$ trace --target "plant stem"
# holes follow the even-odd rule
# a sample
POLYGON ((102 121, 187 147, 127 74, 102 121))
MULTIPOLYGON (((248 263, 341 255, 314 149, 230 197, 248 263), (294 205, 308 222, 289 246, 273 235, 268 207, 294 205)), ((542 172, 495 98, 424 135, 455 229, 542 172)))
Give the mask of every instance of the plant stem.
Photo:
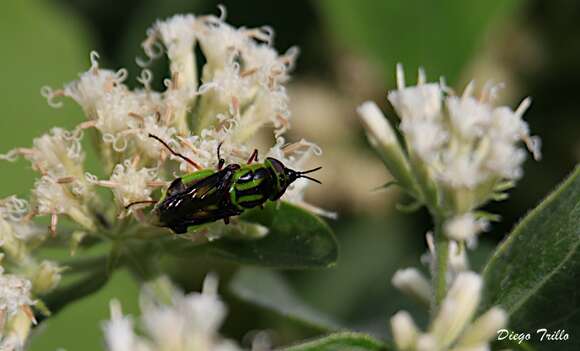
POLYGON ((435 269, 433 273, 434 304, 433 312, 437 311, 442 301, 446 294, 446 276, 448 267, 449 245, 449 241, 445 235, 443 228, 444 219, 440 216, 434 216, 435 226, 435 231, 434 235, 436 260, 435 269))

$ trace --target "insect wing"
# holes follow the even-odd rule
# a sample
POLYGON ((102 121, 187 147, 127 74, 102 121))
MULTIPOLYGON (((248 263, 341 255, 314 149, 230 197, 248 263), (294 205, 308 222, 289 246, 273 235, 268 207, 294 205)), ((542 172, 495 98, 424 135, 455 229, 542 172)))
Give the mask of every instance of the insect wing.
POLYGON ((194 225, 212 222, 230 216, 238 215, 240 212, 236 209, 231 208, 228 201, 229 197, 228 192, 232 183, 233 170, 225 169, 224 170, 214 173, 187 186, 181 191, 174 193, 166 198, 160 205, 158 210, 161 218, 162 223, 171 228, 181 228, 194 225))
POLYGON ((187 213, 219 201, 221 193, 227 192, 227 187, 224 191, 224 181, 222 174, 216 173, 186 187, 181 191, 171 194, 164 202, 164 206, 167 211, 178 211, 180 215, 186 215, 187 213), (181 213, 182 211, 186 211, 186 213, 181 213))

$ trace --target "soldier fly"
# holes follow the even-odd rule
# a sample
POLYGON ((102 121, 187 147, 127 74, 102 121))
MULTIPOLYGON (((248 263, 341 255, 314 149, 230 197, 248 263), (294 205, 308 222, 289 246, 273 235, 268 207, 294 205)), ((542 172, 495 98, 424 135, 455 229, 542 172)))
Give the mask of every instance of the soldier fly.
MULTIPOLYGON (((217 150, 218 163, 217 170, 205 169, 191 173, 173 180, 160 200, 140 201, 130 204, 125 208, 144 203, 155 203, 153 212, 157 217, 159 226, 168 228, 177 234, 186 233, 188 227, 199 225, 221 220, 228 224, 231 217, 239 215, 245 211, 258 206, 262 207, 268 200, 275 201, 279 199, 293 182, 300 178, 305 178, 320 184, 320 181, 306 175, 322 168, 320 167, 301 172, 290 169, 277 159, 268 156, 262 164, 258 160, 258 150, 255 149, 245 165, 235 164, 225 165, 225 160, 220 157, 221 142, 217 150)), ((171 153, 199 169, 195 162, 183 155, 175 151, 165 142, 157 136, 150 134, 148 135, 162 144, 171 153)))

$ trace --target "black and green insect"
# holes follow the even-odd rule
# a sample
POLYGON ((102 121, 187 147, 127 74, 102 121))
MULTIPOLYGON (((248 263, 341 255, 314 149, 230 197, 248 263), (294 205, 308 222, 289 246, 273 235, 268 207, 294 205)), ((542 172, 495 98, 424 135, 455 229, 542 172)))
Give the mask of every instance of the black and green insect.
MULTIPOLYGON (((258 150, 254 150, 250 157, 245 165, 235 164, 225 165, 225 160, 220 157, 220 144, 217 151, 218 161, 217 170, 209 169, 200 170, 174 179, 160 200, 156 201, 140 201, 129 204, 127 208, 136 204, 149 203, 154 203, 156 207, 151 211, 157 216, 157 225, 169 228, 177 234, 185 233, 188 227, 223 220, 228 225, 230 217, 239 215, 248 209, 264 205, 268 201, 275 201, 279 199, 293 182, 300 178, 305 178, 318 183, 319 181, 306 175, 322 168, 320 167, 301 172, 290 169, 277 159, 268 156, 262 164, 258 160, 258 150)), ((199 167, 194 161, 175 151, 165 142, 157 136, 149 134, 150 137, 158 141, 173 154, 199 169, 199 167)))

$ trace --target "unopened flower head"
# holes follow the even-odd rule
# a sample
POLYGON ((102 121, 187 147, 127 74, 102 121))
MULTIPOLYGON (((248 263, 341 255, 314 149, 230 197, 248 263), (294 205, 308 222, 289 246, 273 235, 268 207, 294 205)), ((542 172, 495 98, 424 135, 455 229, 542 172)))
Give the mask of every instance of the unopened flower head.
POLYGON ((501 309, 497 307, 492 308, 474 321, 473 321, 480 299, 483 281, 480 276, 472 272, 463 272, 458 275, 430 325, 427 332, 418 331, 409 315, 405 312, 399 312, 391 320, 391 324, 395 337, 396 345, 399 350, 417 351, 430 350, 453 350, 480 349, 484 350, 489 348, 489 342, 494 338, 497 330, 505 326, 507 319, 506 313, 501 309))
POLYGON ((392 279, 392 284, 400 290, 408 294, 422 303, 429 305, 432 294, 430 283, 421 272, 414 268, 405 268, 397 271, 392 279))
POLYGON ((412 350, 415 348, 420 331, 418 329, 409 313, 405 311, 399 311, 392 317, 390 321, 392 329, 394 339, 397 349, 403 351, 408 350, 412 350))
POLYGON ((357 111, 360 116, 368 136, 369 140, 373 146, 377 147, 380 144, 387 146, 397 143, 397 138, 393 129, 377 105, 373 102, 367 101, 360 106, 357 111))
POLYGON ((56 262, 52 261, 44 260, 37 266, 33 274, 32 280, 32 288, 35 294, 39 295, 43 295, 53 290, 57 287, 60 282, 62 277, 61 274, 63 272, 64 268, 58 265, 56 262))
POLYGON ((480 300, 481 289, 483 284, 481 277, 474 273, 466 272, 458 275, 450 289, 445 299, 441 305, 439 312, 433 322, 430 331, 437 339, 442 347, 446 347, 453 342, 472 318, 475 312, 480 300))
POLYGON ((120 303, 114 299, 110 304, 111 316, 110 320, 105 323, 103 327, 107 349, 111 351, 128 351, 137 350, 142 351, 149 350, 146 345, 142 345, 139 342, 137 337, 133 330, 133 324, 131 318, 127 316, 123 316, 120 303))
MULTIPOLYGON (((519 142, 524 142, 536 159, 540 158, 538 138, 530 136, 528 127, 521 117, 531 102, 526 98, 516 110, 503 106, 496 107, 493 103, 498 87, 487 84, 478 97, 473 94, 474 84, 469 84, 461 96, 456 96, 442 83, 427 83, 424 72, 420 69, 417 86, 406 86, 402 65, 397 68, 398 89, 390 92, 388 98, 401 120, 399 128, 403 136, 407 151, 402 161, 391 155, 384 156, 384 147, 378 148, 397 181, 420 201, 434 210, 442 211, 448 215, 463 214, 498 196, 497 188, 507 181, 515 181, 522 175, 521 166, 526 154, 519 146, 519 142), (411 165, 412 173, 399 172, 406 161, 411 165)), ((375 134, 383 135, 382 140, 393 140, 390 132, 388 138, 378 129, 387 130, 375 123, 372 129, 375 134)), ((368 105, 363 105, 358 112, 362 115, 370 115, 368 105)), ((372 137, 370 142, 376 145, 377 137, 372 137)), ((363 117, 364 122, 370 117, 363 117)))
POLYGON ((185 295, 172 286, 167 279, 161 278, 144 287, 141 302, 142 315, 137 323, 142 326, 143 334, 137 334, 134 329, 134 324, 131 318, 122 315, 119 303, 114 300, 111 304, 111 320, 104 323, 104 328, 108 349, 112 351, 122 350, 127 351, 169 350, 184 351, 194 350, 207 351, 233 351, 240 350, 234 343, 219 336, 218 329, 221 325, 225 316, 226 308, 217 295, 217 282, 215 276, 209 275, 204 283, 203 293, 193 293, 185 295), (167 297, 159 296, 159 290, 170 294, 169 301, 163 300, 167 297))
POLYGON ((179 80, 185 87, 195 89, 196 85, 197 75, 195 71, 195 58, 192 49, 196 40, 196 31, 194 30, 196 25, 196 18, 192 15, 176 15, 164 21, 157 21, 153 27, 148 30, 148 38, 143 44, 146 54, 151 58, 156 58, 157 53, 155 52, 154 47, 156 40, 161 40, 167 51, 167 55, 171 62, 170 67, 172 74, 180 74, 179 80))

